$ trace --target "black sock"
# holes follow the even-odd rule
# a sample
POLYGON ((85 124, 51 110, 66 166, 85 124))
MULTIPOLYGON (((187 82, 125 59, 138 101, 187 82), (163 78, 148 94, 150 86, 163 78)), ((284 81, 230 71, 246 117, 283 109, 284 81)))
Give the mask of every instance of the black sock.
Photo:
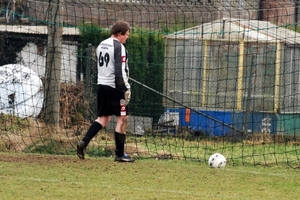
POLYGON ((85 142, 85 146, 87 146, 92 138, 102 129, 102 125, 99 123, 95 121, 91 124, 91 125, 86 134, 82 140, 83 141, 85 142))
POLYGON ((115 139, 116 151, 115 149, 116 156, 121 157, 124 155, 124 151, 126 136, 125 134, 120 134, 122 133, 115 132, 115 139))

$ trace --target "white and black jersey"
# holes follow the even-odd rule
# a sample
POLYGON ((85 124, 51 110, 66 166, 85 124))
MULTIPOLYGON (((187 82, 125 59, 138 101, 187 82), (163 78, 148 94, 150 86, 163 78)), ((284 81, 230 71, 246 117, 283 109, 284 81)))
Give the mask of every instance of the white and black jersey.
POLYGON ((124 92, 130 88, 128 81, 129 76, 128 61, 128 53, 123 44, 118 40, 114 38, 108 38, 100 43, 96 49, 97 57, 98 78, 97 83, 101 85, 106 85, 120 90, 124 92))

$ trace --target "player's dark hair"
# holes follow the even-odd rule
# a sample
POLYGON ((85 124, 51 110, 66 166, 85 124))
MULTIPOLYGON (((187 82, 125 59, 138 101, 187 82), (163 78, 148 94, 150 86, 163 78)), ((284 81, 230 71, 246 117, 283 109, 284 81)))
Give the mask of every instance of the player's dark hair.
POLYGON ((121 35, 125 35, 128 30, 130 30, 130 27, 128 22, 126 21, 118 21, 114 23, 111 29, 111 35, 116 35, 120 33, 121 35))

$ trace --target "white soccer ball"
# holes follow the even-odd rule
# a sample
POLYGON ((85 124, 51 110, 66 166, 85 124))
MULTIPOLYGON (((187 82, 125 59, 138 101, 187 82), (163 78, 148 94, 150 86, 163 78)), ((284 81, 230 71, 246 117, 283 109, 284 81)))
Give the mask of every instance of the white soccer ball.
POLYGON ((222 154, 218 153, 213 153, 215 154, 211 155, 208 161, 208 165, 212 168, 224 168, 226 165, 226 159, 222 154))

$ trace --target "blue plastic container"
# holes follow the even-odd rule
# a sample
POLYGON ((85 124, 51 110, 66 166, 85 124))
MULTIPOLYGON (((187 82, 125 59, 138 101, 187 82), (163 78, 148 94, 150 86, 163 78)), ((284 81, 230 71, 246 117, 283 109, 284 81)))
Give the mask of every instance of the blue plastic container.
POLYGON ((256 133, 260 133, 264 131, 268 132, 272 134, 276 133, 277 121, 277 116, 271 113, 253 112, 248 112, 250 113, 239 111, 241 112, 232 111, 204 110, 200 110, 198 112, 191 110, 186 113, 186 108, 166 108, 164 113, 176 113, 176 115, 179 115, 179 121, 175 122, 180 126, 187 127, 194 131, 201 131, 210 136, 231 136, 238 132, 233 129, 237 129, 244 133, 245 131, 247 134, 256 133), (186 116, 187 113, 191 116, 186 116))

